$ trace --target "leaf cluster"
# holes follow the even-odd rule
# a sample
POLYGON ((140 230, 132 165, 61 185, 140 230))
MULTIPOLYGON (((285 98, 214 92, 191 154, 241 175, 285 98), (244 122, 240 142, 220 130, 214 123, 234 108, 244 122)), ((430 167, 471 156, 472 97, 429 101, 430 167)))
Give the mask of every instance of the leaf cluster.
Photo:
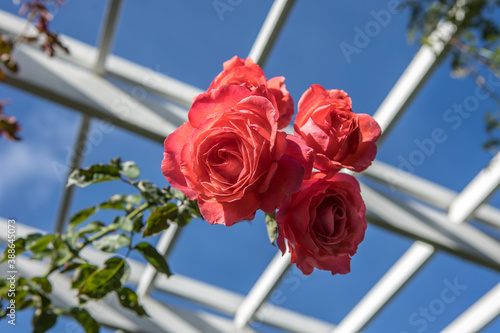
POLYGON ((98 332, 99 325, 85 308, 85 303, 91 300, 99 300, 113 293, 122 306, 141 316, 147 316, 146 310, 141 306, 137 294, 126 285, 130 275, 130 267, 127 261, 129 255, 133 250, 139 254, 160 273, 170 276, 172 273, 163 255, 153 246, 143 240, 166 230, 172 223, 176 223, 181 227, 187 225, 192 218, 201 217, 197 204, 187 198, 179 191, 170 187, 160 188, 146 180, 137 180, 141 172, 134 162, 124 162, 119 158, 115 158, 108 164, 98 164, 76 169, 72 172, 68 180, 68 186, 84 187, 101 182, 122 181, 132 186, 138 193, 132 194, 117 194, 96 205, 79 210, 70 217, 67 232, 60 234, 30 234, 12 241, 12 246, 6 248, 2 262, 9 261, 9 249, 13 249, 15 255, 28 254, 32 260, 43 260, 49 262, 49 269, 44 275, 31 278, 21 277, 17 280, 15 293, 9 294, 10 282, 6 279, 0 280, 0 318, 6 317, 10 300, 14 294, 17 311, 30 307, 35 309, 33 320, 34 332, 45 332, 54 325, 60 315, 72 316, 88 332, 98 332), (77 290, 79 306, 62 309, 54 306, 51 300, 52 287, 49 276, 57 272, 71 276, 71 288, 77 290), (90 245, 101 251, 115 254, 105 261, 102 267, 96 266, 81 254, 83 249, 90 245), (93 219, 101 209, 116 211, 117 215, 111 223, 106 223, 93 219), (141 241, 134 244, 134 237, 137 233, 142 235, 141 241), (116 251, 124 251, 126 255, 118 255, 116 251))

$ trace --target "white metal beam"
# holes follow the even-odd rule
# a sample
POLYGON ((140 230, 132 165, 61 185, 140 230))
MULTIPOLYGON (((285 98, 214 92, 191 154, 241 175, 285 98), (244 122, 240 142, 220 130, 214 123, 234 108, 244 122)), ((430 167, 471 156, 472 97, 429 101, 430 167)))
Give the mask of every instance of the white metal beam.
POLYGON ((438 59, 444 55, 445 46, 448 40, 452 37, 456 30, 456 26, 449 22, 438 24, 438 28, 431 35, 429 39, 433 46, 423 45, 419 50, 403 73, 379 107, 373 116, 380 126, 382 130, 382 135, 378 142, 379 145, 396 121, 409 104, 436 66, 438 59))
MULTIPOLYGON (((67 176, 76 168, 80 166, 83 156, 83 151, 85 147, 87 135, 90 127, 91 122, 91 118, 86 115, 82 115, 81 120, 79 131, 77 136, 72 155, 71 160, 71 165, 67 176)), ((59 233, 63 232, 67 220, 69 209, 72 199, 75 188, 74 186, 68 187, 64 183, 63 191, 61 199, 55 226, 54 232, 59 233)))
MULTIPOLYGON (((138 65, 119 57, 112 55, 108 55, 106 62, 106 73, 113 77, 128 83, 132 85, 136 88, 141 88, 185 107, 190 107, 192 102, 193 97, 204 91, 161 73, 160 72, 161 68, 155 68, 153 69, 138 65)), ((89 70, 93 70, 98 54, 98 49, 94 47, 62 34, 59 37, 63 44, 70 49, 70 55, 63 52, 57 52, 55 58, 60 57, 72 63, 85 68, 89 70)), ((12 14, 0 10, 0 32, 15 36, 19 35, 26 26, 26 20, 12 14)), ((25 71, 25 66, 21 66, 21 71, 25 71)), ((52 99, 50 95, 45 98, 52 99)), ((186 114, 183 119, 187 119, 186 114)))
POLYGON ((355 332, 360 332, 377 314, 418 271, 432 256, 434 252, 434 246, 418 241, 416 241, 404 254, 384 275, 375 285, 363 298, 348 314, 333 331, 334 333, 355 332))
POLYGON ((488 166, 481 171, 454 200, 450 206, 448 216, 452 222, 459 223, 466 219, 468 219, 480 205, 488 199, 497 190, 500 185, 500 153, 499 151, 491 161, 488 166))
MULTIPOLYGON (((430 204, 439 209, 448 210, 458 193, 440 185, 420 177, 403 171, 380 161, 374 161, 372 165, 360 175, 363 177, 367 177, 381 183, 386 185, 391 191, 401 191, 417 199, 430 204)), ((485 203, 478 207, 472 214, 472 218, 489 225, 500 229, 500 210, 485 203)))
MULTIPOLYGON (((230 316, 234 316, 237 309, 244 300, 243 295, 177 274, 167 278, 163 273, 155 279, 154 284, 155 289, 184 299, 206 307, 210 309, 230 316)), ((314 332, 323 333, 330 332, 334 326, 329 323, 303 315, 299 313, 269 304, 264 304, 261 309, 263 313, 272 313, 272 316, 255 317, 257 321, 291 332, 300 333, 307 331, 311 328, 314 328, 314 332)), ((82 256, 88 259, 92 264, 101 265, 110 257, 110 255, 91 248, 85 248, 82 252, 82 256)), ((146 265, 133 259, 128 259, 129 266, 131 267, 131 272, 129 282, 133 284, 138 284, 145 269, 146 265)), ((29 234, 34 233, 46 233, 43 231, 17 222, 16 227, 17 237, 24 237, 29 234)), ((0 230, 7 230, 7 221, 0 217, 0 230)), ((27 266, 33 268, 33 272, 37 274, 46 270, 48 266, 42 268, 38 268, 34 266, 27 266)), ((0 242, 6 243, 7 239, 7 233, 0 233, 0 242)), ((209 320, 217 322, 218 316, 209 320)), ((231 320, 231 325, 234 329, 234 325, 231 320)), ((203 311, 200 315, 205 316, 203 311)), ((28 261, 35 263, 39 262, 28 261)))
POLYGON ((236 311, 234 321, 237 329, 243 329, 250 321, 256 312, 268 297, 284 275, 290 266, 291 255, 288 251, 283 256, 280 250, 277 253, 266 269, 261 275, 258 280, 252 288, 247 296, 240 305, 236 311))
POLYGON ((101 75, 105 73, 106 60, 111 49, 117 25, 119 16, 123 1, 121 0, 108 0, 108 6, 106 11, 106 15, 103 23, 101 26, 101 35, 99 45, 99 51, 97 59, 94 67, 94 71, 98 74, 101 75))
MULTIPOLYGON (((139 317, 134 313, 122 307, 115 296, 111 294, 102 300, 88 302, 83 306, 98 322, 107 327, 123 330, 127 332, 148 333, 172 332, 201 333, 209 332, 214 333, 234 333, 234 327, 232 321, 226 318, 203 311, 188 311, 169 305, 165 305, 148 296, 142 299, 141 303, 150 317, 139 317)), ((54 305, 63 308, 77 305, 76 291, 70 288, 71 282, 68 276, 56 273, 51 275, 49 279, 52 285, 58 287, 53 289, 51 295, 54 305)), ((23 256, 17 256, 16 261, 18 272, 27 277, 39 276, 48 269, 47 263, 31 260, 23 256)), ((7 271, 7 263, 0 264, 0 272, 7 271)), ((247 328, 241 333, 250 333, 255 331, 247 328)))
POLYGON ((295 0, 275 0, 257 37, 253 45, 249 54, 249 57, 253 59, 255 63, 263 66, 278 35, 287 18, 289 13, 295 2, 295 0))
POLYGON ((37 50, 25 45, 18 45, 15 56, 22 65, 20 72, 16 74, 7 74, 5 82, 29 92, 52 100, 93 117, 100 118, 146 137, 162 142, 166 136, 183 123, 184 119, 168 112, 167 107, 156 104, 151 101, 142 101, 137 98, 126 93, 101 77, 94 75, 89 71, 57 58, 50 59, 37 50))
POLYGON ((417 240, 421 240, 447 252, 494 269, 500 272, 500 242, 472 226, 465 224, 456 224, 451 222, 445 213, 431 208, 426 205, 413 201, 406 201, 381 193, 361 184, 362 193, 367 209, 367 220, 374 224, 417 240))
MULTIPOLYGON (((450 228, 453 224, 444 214, 415 203, 406 204, 393 198, 385 197, 366 186, 362 184, 362 191, 367 207, 367 219, 371 222, 382 220, 392 226, 402 223, 414 227, 415 231, 411 236, 429 241, 433 238, 431 234, 437 230, 444 230, 442 235, 450 239, 439 241, 440 246, 447 244, 443 249, 453 252, 461 248, 468 250, 466 255, 462 252, 454 253, 471 260, 491 260, 496 269, 500 271, 500 243, 472 227, 463 225, 456 229, 450 228), (469 257, 479 255, 481 259, 469 257), (453 241, 459 241, 453 245, 453 241), (416 209, 412 213, 411 209, 416 209)), ((437 250, 433 245, 417 241, 405 253, 349 313, 336 328, 333 332, 357 332, 363 329, 376 315, 429 260, 437 250)), ((408 228, 401 226, 401 231, 408 228)), ((475 202, 478 206, 483 202, 475 202)), ((463 216, 469 216, 465 212, 463 216)), ((475 210, 474 206, 469 209, 475 210)))
POLYGON ((444 333, 462 333, 479 332, 483 329, 500 315, 500 283, 499 283, 485 295, 464 312, 445 328, 440 332, 444 333))

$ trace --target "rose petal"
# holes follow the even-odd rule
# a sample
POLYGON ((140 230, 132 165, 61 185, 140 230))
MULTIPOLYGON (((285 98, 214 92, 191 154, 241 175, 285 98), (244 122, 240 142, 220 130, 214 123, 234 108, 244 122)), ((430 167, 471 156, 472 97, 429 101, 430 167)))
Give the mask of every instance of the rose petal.
POLYGON ((181 151, 186 142, 188 142, 193 129, 191 125, 187 122, 186 122, 164 140, 164 157, 161 164, 162 173, 170 184, 174 187, 180 190, 192 200, 196 200, 196 195, 187 185, 185 177, 180 168, 181 155, 181 151))

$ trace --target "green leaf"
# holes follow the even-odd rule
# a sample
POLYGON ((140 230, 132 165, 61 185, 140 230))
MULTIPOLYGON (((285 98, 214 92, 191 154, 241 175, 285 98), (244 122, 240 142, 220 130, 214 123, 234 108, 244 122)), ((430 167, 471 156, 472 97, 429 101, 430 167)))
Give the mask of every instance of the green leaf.
POLYGON ((78 225, 92 215, 98 212, 99 208, 96 206, 92 206, 94 207, 89 207, 82 210, 76 213, 70 218, 68 228, 69 226, 69 230, 72 230, 78 225))
POLYGON ((134 228, 134 224, 131 220, 126 217, 117 217, 113 223, 115 223, 119 224, 119 228, 124 231, 127 232, 132 232, 134 228))
POLYGON ((163 256, 159 254, 155 248, 148 243, 142 242, 136 245, 134 249, 141 253, 144 257, 156 270, 169 276, 171 275, 170 269, 163 256))
POLYGON ((53 244, 55 255, 51 257, 51 261, 53 265, 57 266, 61 266, 65 264, 67 262, 72 259, 73 255, 70 248, 69 248, 68 244, 60 239, 53 239, 53 244))
POLYGON ((46 277, 33 277, 31 280, 33 283, 40 287, 40 289, 44 291, 45 293, 49 293, 52 291, 52 287, 50 282, 49 281, 46 277))
POLYGON ((138 297, 136 293, 130 289, 125 287, 124 287, 117 290, 116 291, 119 300, 122 306, 123 306, 135 312, 140 316, 145 316, 149 317, 149 316, 141 305, 139 305, 138 301, 138 297))
POLYGON ((144 226, 143 219, 143 213, 141 213, 134 219, 133 224, 133 231, 137 233, 141 231, 144 226))
POLYGON ((270 242, 274 245, 276 239, 278 234, 276 218, 275 213, 271 214, 266 214, 265 219, 268 235, 270 242))
POLYGON ((93 265, 87 264, 83 264, 76 268, 76 269, 73 275, 72 280, 72 288, 74 289, 79 288, 82 284, 82 283, 86 281, 90 275, 96 271, 97 271, 98 267, 93 265))
POLYGON ((41 333, 45 332, 55 325, 58 317, 54 312, 48 309, 44 309, 38 308, 35 312, 34 316, 32 321, 33 333, 41 333))
POLYGON ((49 234, 39 238, 34 241, 29 242, 29 243, 26 248, 31 251, 35 253, 38 253, 43 251, 47 249, 48 246, 51 242, 57 236, 49 234))
POLYGON ((4 255, 2 261, 1 259, 0 263, 2 263, 10 259, 9 256, 10 254, 13 258, 19 255, 25 251, 25 247, 26 241, 24 238, 18 238, 13 242, 8 242, 8 243, 4 251, 4 255), (14 250, 14 253, 9 253, 9 248, 11 251, 14 250), (10 247, 11 245, 12 243, 12 248, 10 247))
POLYGON ((185 201, 187 198, 183 192, 173 187, 170 187, 169 190, 169 192, 173 198, 177 199, 180 201, 185 201))
POLYGON ((100 326, 98 322, 94 319, 86 309, 77 307, 71 307, 67 312, 67 314, 74 318, 85 330, 86 333, 98 333, 99 331, 100 326))
POLYGON ((128 161, 129 162, 124 162, 120 163, 120 173, 122 174, 131 180, 138 178, 140 174, 140 170, 134 162, 128 161))
POLYGON ((25 245, 27 251, 32 245, 32 244, 36 243, 36 241, 44 236, 40 233, 33 233, 35 234, 30 234, 26 236, 26 243, 25 245))
POLYGON ((93 246, 98 249, 102 251, 111 253, 115 252, 122 247, 129 246, 131 241, 129 237, 123 234, 115 234, 111 235, 105 236, 93 242, 93 246))
POLYGON ((170 227, 168 221, 172 221, 177 218, 178 208, 176 204, 172 203, 167 203, 166 205, 156 208, 151 214, 148 219, 146 223, 146 227, 143 233, 143 237, 149 237, 154 235, 170 227))
POLYGON ((100 231, 107 226, 103 223, 98 221, 92 221, 87 225, 78 230, 77 232, 79 236, 83 235, 87 233, 92 233, 100 231))
POLYGON ((91 184, 107 181, 112 181, 120 179, 120 175, 119 168, 116 166, 101 164, 96 164, 84 169, 80 168, 75 169, 69 176, 67 186, 75 185, 81 187, 85 187, 91 184))
POLYGON ((132 205, 139 205, 143 197, 139 194, 116 194, 111 197, 105 202, 100 204, 99 207, 103 209, 108 209, 129 210, 132 205))
POLYGON ((141 194, 147 202, 153 205, 158 205, 166 202, 167 200, 164 193, 155 185, 148 181, 139 181, 137 185, 138 189, 140 190, 141 194))
POLYGON ((128 279, 130 272, 130 268, 125 259, 115 257, 108 259, 105 263, 105 267, 92 273, 86 281, 79 287, 79 295, 85 295, 94 299, 100 299, 107 295, 108 293, 120 288, 125 284, 128 279))
POLYGON ((187 225, 191 220, 192 218, 196 218, 201 216, 198 206, 196 201, 185 198, 185 201, 180 204, 178 208, 179 214, 178 212, 178 216, 176 220, 178 224, 178 225, 182 227, 187 225))
POLYGON ((64 267, 60 272, 60 273, 64 273, 69 272, 75 270, 79 267, 87 263, 83 260, 78 258, 74 258, 73 260, 66 265, 64 267))

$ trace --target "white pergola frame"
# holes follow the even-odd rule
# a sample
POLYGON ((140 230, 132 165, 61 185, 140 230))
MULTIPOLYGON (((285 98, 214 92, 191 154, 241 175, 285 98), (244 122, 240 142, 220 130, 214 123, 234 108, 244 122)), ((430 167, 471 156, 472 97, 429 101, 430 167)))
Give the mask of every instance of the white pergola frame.
MULTIPOLYGON (((291 332, 360 332, 412 278, 437 251, 441 250, 500 272, 500 242, 466 223, 472 219, 500 229, 500 210, 487 204, 487 200, 500 186, 500 153, 459 193, 377 161, 359 177, 376 181, 395 190, 395 194, 387 194, 362 183, 362 192, 367 208, 367 221, 386 229, 412 238, 416 241, 337 326, 265 302, 290 267, 288 255, 282 256, 279 251, 247 295, 242 295, 178 275, 168 278, 158 276, 151 266, 130 259, 132 283, 137 285, 137 292, 151 318, 145 319, 123 311, 112 297, 86 306, 102 325, 131 332, 253 332, 248 323, 256 321, 291 332), (188 311, 160 302, 149 295, 152 290, 164 292, 200 305, 213 311, 188 311), (259 316, 257 312, 272 311, 273 316, 259 316), (409 199, 400 199, 404 193, 409 199)), ((31 45, 18 45, 15 56, 24 68, 16 75, 8 74, 5 83, 81 112, 82 119, 75 146, 71 169, 79 166, 86 137, 92 120, 97 118, 159 142, 184 122, 193 97, 203 91, 187 84, 110 54, 117 21, 123 0, 108 0, 109 5, 102 26, 99 47, 95 48, 63 35, 60 40, 72 51, 70 55, 62 54, 50 59, 31 45), (111 82, 109 78, 140 88, 166 101, 161 104, 146 97, 132 96, 111 82)), ((431 36, 431 46, 422 46, 374 115, 383 130, 381 141, 434 70, 439 60, 446 52, 446 44, 456 31, 456 26, 444 21, 431 36)), ((500 315, 500 283, 448 325, 446 332, 470 332, 480 330, 500 315)), ((291 0, 275 0, 248 56, 263 65, 295 1, 291 0)), ((25 29, 26 21, 16 16, 0 11, 0 32, 15 36, 25 29)), ((55 302, 62 305, 74 304, 75 298, 69 289, 67 276, 54 274, 53 282, 62 287, 54 289, 55 302)), ((63 232, 72 198, 73 188, 65 188, 54 230, 63 232)), ((158 251, 167 256, 179 234, 175 225, 163 233, 157 245, 158 251)), ((34 275, 45 269, 46 264, 18 257, 19 270, 28 275, 34 275)), ((102 263, 108 255, 88 248, 84 254, 94 263, 102 263)), ((42 231, 18 224, 18 236, 42 231)), ((0 228, 8 229, 6 220, 0 218, 0 228)), ((457 10, 466 2, 459 0, 457 10)), ((2 233, 0 241, 7 242, 2 233)))

